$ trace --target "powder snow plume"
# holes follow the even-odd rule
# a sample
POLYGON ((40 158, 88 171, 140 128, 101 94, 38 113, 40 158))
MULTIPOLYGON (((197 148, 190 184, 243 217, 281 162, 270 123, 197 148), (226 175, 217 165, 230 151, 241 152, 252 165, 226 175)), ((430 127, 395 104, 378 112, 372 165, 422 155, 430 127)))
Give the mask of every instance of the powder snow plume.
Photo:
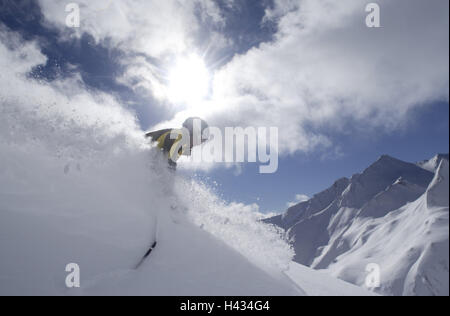
MULTIPOLYGON (((293 251, 275 228, 261 222, 251 206, 225 203, 203 184, 169 173, 163 160, 144 137, 132 112, 124 108, 110 95, 86 91, 78 78, 62 79, 52 82, 38 82, 26 74, 35 66, 46 61, 34 44, 26 43, 1 29, 2 39, 9 38, 0 42, 0 65, 5 71, 0 74, 0 191, 0 226, 2 259, 0 265, 1 292, 8 288, 8 293, 23 293, 24 286, 32 293, 29 283, 41 284, 54 276, 54 288, 60 286, 58 280, 62 265, 76 259, 86 266, 83 276, 88 279, 132 265, 146 248, 154 229, 155 218, 161 213, 169 212, 175 204, 177 220, 188 223, 213 235, 242 255, 250 262, 265 271, 279 272, 286 269, 293 256, 293 251)), ((158 229, 173 229, 175 237, 177 225, 158 229)), ((55 293, 51 286, 47 292, 55 293)))

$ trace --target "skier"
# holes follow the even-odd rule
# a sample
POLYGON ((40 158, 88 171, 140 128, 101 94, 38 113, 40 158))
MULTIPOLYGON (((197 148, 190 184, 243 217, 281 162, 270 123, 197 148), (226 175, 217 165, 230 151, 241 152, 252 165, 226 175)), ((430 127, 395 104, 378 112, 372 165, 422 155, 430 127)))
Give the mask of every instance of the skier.
MULTIPOLYGON (((189 156, 193 147, 201 144, 208 139, 208 124, 202 119, 195 117, 191 117, 184 122, 182 129, 167 129, 146 133, 146 137, 151 139, 154 142, 156 142, 157 146, 165 156, 168 162, 169 170, 176 171, 177 161, 181 155, 189 156)), ((150 247, 134 269, 138 269, 155 248, 157 244, 156 238, 157 224, 157 217, 155 220, 155 235, 150 247)))
POLYGON ((208 139, 207 131, 208 125, 204 120, 197 117, 190 117, 183 124, 183 128, 179 129, 166 129, 147 133, 146 137, 157 143, 157 147, 161 150, 168 160, 169 168, 176 171, 177 161, 181 155, 189 156, 193 147, 201 144, 208 139))

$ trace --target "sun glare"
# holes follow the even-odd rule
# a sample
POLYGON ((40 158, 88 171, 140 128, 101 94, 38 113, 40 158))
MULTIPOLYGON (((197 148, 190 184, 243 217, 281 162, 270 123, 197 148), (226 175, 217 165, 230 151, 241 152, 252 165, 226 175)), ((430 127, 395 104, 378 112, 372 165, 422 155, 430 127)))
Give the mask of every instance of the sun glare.
POLYGON ((173 102, 179 102, 190 103, 202 101, 207 96, 209 88, 209 72, 202 58, 196 55, 190 55, 190 56, 179 59, 169 73, 169 80, 168 93, 169 99, 173 102))

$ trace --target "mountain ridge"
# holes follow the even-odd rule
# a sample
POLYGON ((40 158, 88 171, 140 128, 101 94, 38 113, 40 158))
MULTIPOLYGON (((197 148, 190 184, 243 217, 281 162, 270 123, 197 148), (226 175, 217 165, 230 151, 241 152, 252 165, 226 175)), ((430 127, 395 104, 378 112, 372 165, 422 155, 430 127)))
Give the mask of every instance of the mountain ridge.
POLYGON ((341 178, 327 189, 315 195, 309 200, 293 206, 281 215, 266 219, 266 223, 271 223, 284 229, 295 251, 294 261, 318 269, 326 269, 335 276, 354 284, 364 285, 365 268, 361 264, 372 258, 382 266, 387 276, 385 284, 376 291, 386 295, 411 295, 418 292, 423 295, 448 294, 448 283, 443 285, 435 281, 432 287, 424 287, 419 276, 426 270, 418 262, 426 262, 425 266, 433 265, 435 261, 421 259, 430 257, 445 263, 444 268, 435 270, 448 275, 448 254, 445 258, 445 251, 429 253, 432 245, 448 243, 448 159, 443 155, 438 155, 427 161, 440 162, 435 174, 417 164, 402 161, 384 154, 376 161, 363 171, 348 178, 341 178), (429 224, 436 222, 445 224, 432 231, 427 228, 429 224), (403 253, 402 244, 411 244, 411 254, 403 253), (397 256, 382 249, 395 244, 398 248, 389 249, 400 254, 397 256), (398 269, 390 267, 393 261, 399 264, 398 269), (379 240, 383 240, 385 244, 380 244, 379 240), (410 222, 413 218, 418 222, 410 222))

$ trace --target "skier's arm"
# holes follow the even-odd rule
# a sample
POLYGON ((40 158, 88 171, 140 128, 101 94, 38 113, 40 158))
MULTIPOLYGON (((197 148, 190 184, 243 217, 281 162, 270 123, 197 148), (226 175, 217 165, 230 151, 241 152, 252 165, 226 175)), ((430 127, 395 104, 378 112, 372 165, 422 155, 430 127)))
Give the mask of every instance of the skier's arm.
POLYGON ((156 141, 164 134, 170 131, 172 129, 166 129, 162 130, 151 132, 146 133, 146 137, 149 138, 151 138, 152 141, 156 141))

